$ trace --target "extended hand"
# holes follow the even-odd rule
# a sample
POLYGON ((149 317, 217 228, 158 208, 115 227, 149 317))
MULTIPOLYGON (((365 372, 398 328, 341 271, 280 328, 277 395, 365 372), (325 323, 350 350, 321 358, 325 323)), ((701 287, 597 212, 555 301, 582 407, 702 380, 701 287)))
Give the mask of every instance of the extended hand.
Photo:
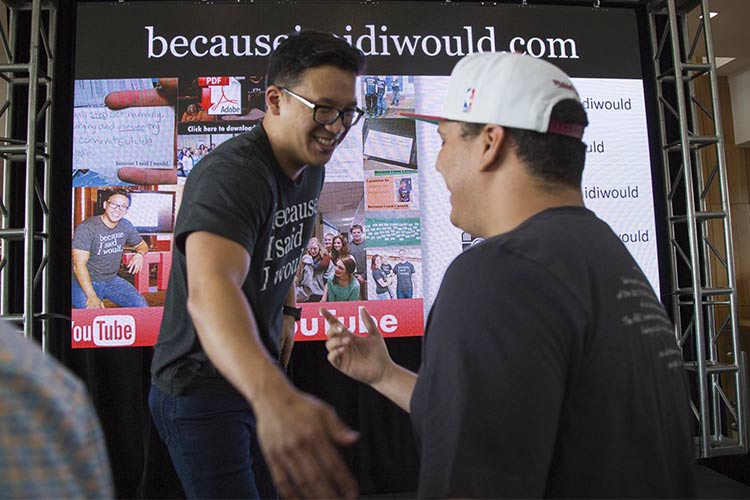
POLYGON ((277 399, 276 404, 268 405, 261 403, 254 406, 258 421, 257 434, 265 458, 280 494, 283 498, 356 498, 358 494, 357 485, 339 454, 336 446, 349 446, 356 442, 360 435, 343 424, 329 406, 310 396, 295 391, 283 400, 277 399))
POLYGON ((137 252, 132 258, 130 262, 127 267, 129 274, 134 274, 139 273, 143 265, 144 259, 143 254, 137 252))
POLYGON ((94 309, 105 308, 103 301, 97 296, 98 297, 91 298, 87 298, 86 304, 86 308, 89 309, 94 309))
POLYGON ((369 313, 362 307, 361 312, 361 317, 368 332, 368 336, 356 336, 343 326, 340 321, 325 308, 321 308, 321 312, 329 324, 328 337, 326 344, 329 362, 341 372, 356 380, 371 385, 375 384, 381 380, 387 369, 393 363, 389 355, 381 333, 369 313))

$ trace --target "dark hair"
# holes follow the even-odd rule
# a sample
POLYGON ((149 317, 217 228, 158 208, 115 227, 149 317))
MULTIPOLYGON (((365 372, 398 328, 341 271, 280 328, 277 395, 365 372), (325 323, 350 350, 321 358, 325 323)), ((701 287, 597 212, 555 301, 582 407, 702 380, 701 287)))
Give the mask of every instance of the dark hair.
POLYGON ((375 270, 379 268, 378 267, 376 264, 376 259, 379 258, 383 259, 382 258, 379 254, 374 254, 371 260, 371 270, 375 270))
POLYGON ((347 272, 347 273, 352 274, 356 271, 356 262, 353 256, 349 255, 347 255, 339 259, 344 265, 347 272))
POLYGON ((348 240, 340 234, 334 236, 330 252, 331 256, 331 260, 335 263, 339 260, 344 258, 350 255, 348 240), (336 250, 333 244, 337 239, 341 240, 342 246, 340 251, 336 250))
MULTIPOLYGON (((509 143, 517 157, 528 167, 530 174, 540 181, 541 187, 554 190, 562 185, 576 188, 580 188, 586 153, 586 146, 582 141, 572 137, 549 133, 545 133, 509 127, 505 127, 509 143)), ((573 99, 566 99, 559 102, 553 107, 550 119, 563 123, 588 126, 586 113, 581 103, 573 99)), ((468 138, 477 136, 486 125, 461 122, 462 136, 468 138)))
POLYGON ((353 229, 358 229, 362 232, 364 232, 363 226, 359 224, 355 224, 350 227, 350 231, 355 230, 353 229))
POLYGON ((291 34, 279 44, 270 56, 266 76, 266 87, 272 85, 291 87, 299 82, 303 73, 308 69, 328 65, 352 72, 356 75, 361 75, 364 68, 365 58, 362 52, 348 44, 345 40, 337 38, 334 34, 312 30, 303 30, 291 34))
POLYGON ((116 195, 120 195, 126 197, 128 200, 128 204, 130 205, 132 201, 130 192, 128 190, 120 189, 110 190, 109 192, 105 200, 105 201, 109 202, 110 198, 116 195))

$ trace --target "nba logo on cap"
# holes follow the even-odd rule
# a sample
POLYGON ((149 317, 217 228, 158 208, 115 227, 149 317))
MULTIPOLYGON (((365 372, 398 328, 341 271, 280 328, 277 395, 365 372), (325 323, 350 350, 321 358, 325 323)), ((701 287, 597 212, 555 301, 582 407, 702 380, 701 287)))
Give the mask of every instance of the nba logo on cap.
POLYGON ((472 107, 474 97, 475 93, 475 89, 473 88, 468 88, 466 92, 465 99, 463 105, 463 112, 470 112, 472 107))

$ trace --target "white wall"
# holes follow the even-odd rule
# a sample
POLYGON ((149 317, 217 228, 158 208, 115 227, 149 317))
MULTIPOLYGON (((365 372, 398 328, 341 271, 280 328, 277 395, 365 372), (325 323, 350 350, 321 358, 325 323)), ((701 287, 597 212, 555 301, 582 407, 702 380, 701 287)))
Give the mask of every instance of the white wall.
POLYGON ((737 146, 746 147, 750 147, 750 67, 728 76, 728 80, 731 98, 734 130, 734 141, 737 146))

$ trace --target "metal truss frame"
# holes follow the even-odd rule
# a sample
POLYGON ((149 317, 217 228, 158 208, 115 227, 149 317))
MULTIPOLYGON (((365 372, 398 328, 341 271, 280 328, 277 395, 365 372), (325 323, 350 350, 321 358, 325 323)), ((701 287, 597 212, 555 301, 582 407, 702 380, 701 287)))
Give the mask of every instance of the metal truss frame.
POLYGON ((682 349, 692 386, 692 409, 697 422, 696 455, 703 458, 747 453, 747 398, 745 353, 740 352, 736 284, 728 187, 718 94, 718 80, 715 68, 708 0, 655 0, 648 4, 650 34, 658 102, 662 159, 664 168, 670 249, 672 310, 677 340, 682 349), (686 14, 698 6, 702 14, 695 33, 690 36, 686 14), (709 102, 696 94, 697 78, 708 78, 709 102), (696 63, 694 55, 702 42, 706 59, 696 63))
POLYGON ((25 336, 40 341, 43 349, 47 351, 49 328, 49 230, 50 170, 52 159, 52 123, 54 68, 54 48, 57 24, 57 4, 49 0, 1 0, 0 7, 7 15, 7 27, 0 28, 0 81, 7 91, 6 98, 0 107, 0 117, 4 118, 5 132, 0 139, 0 160, 2 164, 2 196, 0 202, 0 318, 20 321, 25 336))

